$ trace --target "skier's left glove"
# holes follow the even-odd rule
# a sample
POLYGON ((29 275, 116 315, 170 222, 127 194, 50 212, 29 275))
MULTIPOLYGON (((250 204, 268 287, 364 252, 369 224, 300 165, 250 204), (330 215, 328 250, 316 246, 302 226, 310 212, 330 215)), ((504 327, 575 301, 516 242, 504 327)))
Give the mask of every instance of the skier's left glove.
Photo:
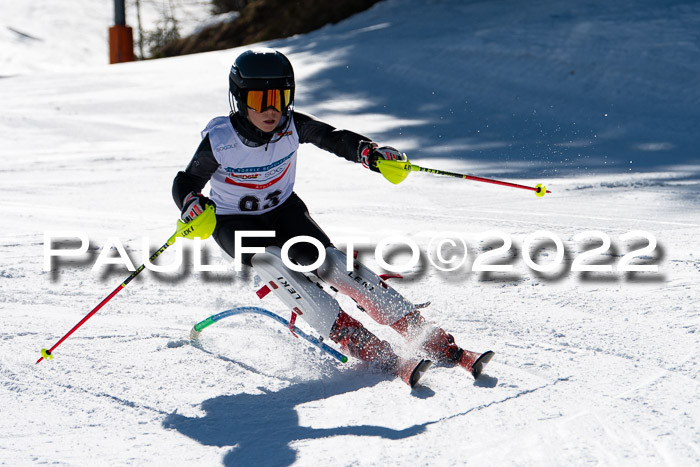
POLYGON ((377 161, 379 159, 399 161, 403 162, 407 160, 407 156, 396 149, 388 146, 379 147, 376 143, 368 141, 361 141, 358 148, 358 153, 359 159, 363 166, 373 171, 378 172, 377 161))
POLYGON ((215 203, 205 196, 201 194, 197 194, 191 191, 184 200, 183 203, 183 207, 181 213, 181 219, 185 224, 190 222, 204 211, 208 205, 215 206, 215 203))

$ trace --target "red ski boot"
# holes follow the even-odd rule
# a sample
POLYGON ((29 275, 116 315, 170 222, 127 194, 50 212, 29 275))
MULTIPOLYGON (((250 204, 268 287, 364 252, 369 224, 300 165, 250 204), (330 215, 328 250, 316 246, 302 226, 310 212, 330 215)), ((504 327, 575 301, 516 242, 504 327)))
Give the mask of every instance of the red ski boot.
POLYGON ((399 376, 407 384, 413 388, 421 377, 431 364, 429 360, 416 361, 403 359, 396 355, 388 342, 381 340, 364 327, 361 323, 341 310, 331 330, 330 338, 341 346, 341 348, 352 356, 361 360, 378 363, 381 369, 399 376))
POLYGON ((432 359, 441 362, 455 363, 471 372, 475 379, 479 377, 484 367, 494 356, 494 352, 490 351, 480 354, 462 349, 456 344, 452 335, 437 327, 433 327, 428 333, 426 337, 421 336, 430 325, 420 314, 417 310, 390 326, 409 340, 419 337, 423 339, 422 347, 432 359))
POLYGON ((398 376, 413 389, 424 373, 429 369, 432 364, 433 363, 429 360, 424 359, 419 361, 411 360, 401 360, 395 373, 398 376))
POLYGON ((482 354, 462 349, 456 344, 452 335, 447 333, 442 328, 434 328, 423 343, 423 347, 431 357, 439 361, 449 362, 453 362, 469 371, 476 380, 479 377, 485 365, 491 360, 494 355, 494 351, 488 351, 482 354))
POLYGON ((461 349, 462 355, 457 363, 461 366, 470 371, 475 379, 478 379, 481 374, 484 367, 488 364, 495 354, 493 351, 488 351, 481 354, 461 349))

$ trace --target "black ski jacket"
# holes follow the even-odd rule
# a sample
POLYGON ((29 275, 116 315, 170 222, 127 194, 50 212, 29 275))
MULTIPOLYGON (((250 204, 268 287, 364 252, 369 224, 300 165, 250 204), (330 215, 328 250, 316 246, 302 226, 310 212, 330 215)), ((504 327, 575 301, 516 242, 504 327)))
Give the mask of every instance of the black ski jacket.
MULTIPOLYGON (((346 130, 340 130, 309 115, 293 110, 293 119, 299 138, 299 143, 310 143, 320 148, 353 162, 360 162, 358 151, 360 141, 370 141, 368 137, 346 130)), ((180 171, 175 178, 172 189, 172 196, 178 208, 182 209, 184 198, 191 192, 200 193, 217 169, 219 165, 214 156, 208 134, 202 140, 193 157, 184 171, 180 171)), ((235 130, 240 131, 240 124, 236 118, 232 116, 231 121, 235 130)))

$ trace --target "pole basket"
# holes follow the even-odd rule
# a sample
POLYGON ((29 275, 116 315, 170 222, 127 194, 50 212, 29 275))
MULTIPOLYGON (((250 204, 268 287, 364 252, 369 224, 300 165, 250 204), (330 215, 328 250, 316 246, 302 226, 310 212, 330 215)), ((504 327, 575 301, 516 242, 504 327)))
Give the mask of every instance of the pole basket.
POLYGON ((135 59, 133 45, 133 32, 131 27, 123 25, 115 25, 109 28, 109 42, 110 64, 120 63, 134 61, 135 59))

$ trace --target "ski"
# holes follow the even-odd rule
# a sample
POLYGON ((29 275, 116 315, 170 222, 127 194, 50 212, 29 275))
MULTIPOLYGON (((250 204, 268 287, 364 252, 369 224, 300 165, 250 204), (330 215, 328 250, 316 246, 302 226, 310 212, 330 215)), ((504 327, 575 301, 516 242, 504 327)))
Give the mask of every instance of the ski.
POLYGON ((425 372, 429 369, 432 364, 431 360, 421 360, 417 366, 415 367, 410 376, 409 381, 410 388, 414 388, 425 372))
POLYGON ((431 360, 423 359, 417 363, 414 361, 403 361, 396 372, 396 375, 412 388, 414 388, 425 372, 429 369, 432 364, 431 360))
POLYGON ((489 363, 495 354, 493 351, 488 351, 483 353, 476 359, 472 365, 471 372, 474 378, 474 379, 478 379, 482 372, 484 367, 489 363))

